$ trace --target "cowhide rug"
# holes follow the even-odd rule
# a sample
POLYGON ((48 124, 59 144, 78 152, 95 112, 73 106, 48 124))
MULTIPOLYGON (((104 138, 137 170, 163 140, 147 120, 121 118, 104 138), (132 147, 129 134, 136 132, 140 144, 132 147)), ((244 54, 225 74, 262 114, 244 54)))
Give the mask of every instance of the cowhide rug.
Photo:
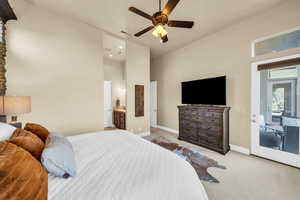
POLYGON ((217 183, 219 183, 219 181, 210 174, 207 170, 210 167, 214 167, 222 169, 226 169, 226 167, 218 164, 218 162, 212 159, 211 159, 204 155, 202 155, 200 151, 191 148, 186 146, 177 144, 172 142, 165 138, 161 136, 157 138, 156 138, 150 141, 161 146, 175 153, 190 163, 194 168, 197 173, 200 180, 217 183))

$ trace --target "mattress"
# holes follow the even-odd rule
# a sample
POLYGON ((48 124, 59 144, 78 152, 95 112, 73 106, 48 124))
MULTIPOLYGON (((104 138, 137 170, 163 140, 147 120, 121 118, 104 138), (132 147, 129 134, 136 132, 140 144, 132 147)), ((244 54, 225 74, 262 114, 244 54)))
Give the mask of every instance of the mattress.
POLYGON ((77 177, 65 179, 56 177, 49 175, 49 200, 208 200, 207 195, 204 188, 191 165, 177 155, 162 148, 126 131, 107 131, 91 133, 68 137, 73 145, 75 153, 77 168, 77 177))

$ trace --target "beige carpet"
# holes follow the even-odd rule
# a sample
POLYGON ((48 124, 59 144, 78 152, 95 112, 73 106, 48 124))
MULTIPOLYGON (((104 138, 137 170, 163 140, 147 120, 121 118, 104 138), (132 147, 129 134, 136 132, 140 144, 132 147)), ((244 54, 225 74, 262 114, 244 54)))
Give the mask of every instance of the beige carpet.
POLYGON ((222 183, 212 183, 202 182, 207 191, 210 200, 300 200, 300 169, 298 169, 256 157, 244 155, 236 152, 231 151, 225 156, 197 146, 177 140, 176 135, 157 129, 151 129, 151 136, 145 137, 148 141, 160 136, 163 136, 178 143, 189 145, 194 148, 198 148, 204 151, 207 156, 221 163, 227 167, 227 170, 223 170, 215 168, 210 168, 209 171, 213 172, 214 176, 222 183))

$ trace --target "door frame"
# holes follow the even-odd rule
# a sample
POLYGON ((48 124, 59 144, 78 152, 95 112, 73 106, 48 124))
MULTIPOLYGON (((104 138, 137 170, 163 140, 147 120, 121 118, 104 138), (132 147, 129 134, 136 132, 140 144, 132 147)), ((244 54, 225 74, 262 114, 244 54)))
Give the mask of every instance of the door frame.
POLYGON ((150 127, 157 128, 158 124, 157 126, 157 99, 158 101, 157 94, 157 81, 150 81, 150 105, 149 103, 150 107, 150 127), (155 86, 156 90, 155 89, 156 97, 156 113, 155 120, 156 122, 153 126, 152 123, 152 101, 153 97, 152 96, 153 94, 152 89, 153 85, 155 86))
POLYGON ((256 70, 258 66, 264 64, 277 62, 291 59, 300 58, 300 54, 296 54, 294 55, 281 57, 279 58, 271 59, 255 62, 251 64, 251 117, 250 115, 251 123, 251 145, 250 152, 255 155, 269 159, 286 164, 300 168, 300 155, 293 154, 286 152, 281 151, 260 146, 259 143, 259 129, 260 107, 260 71, 256 70))
POLYGON ((113 124, 113 104, 112 100, 113 102, 112 86, 112 81, 104 81, 104 102, 103 100, 104 108, 104 128, 111 127, 115 126, 113 124), (108 83, 110 84, 110 91, 111 89, 110 93, 111 97, 110 96, 111 101, 110 103, 111 117, 112 115, 111 121, 110 119, 106 125, 105 121, 106 123, 106 113, 107 111, 105 109, 105 100, 106 96, 105 91, 105 84, 108 83))

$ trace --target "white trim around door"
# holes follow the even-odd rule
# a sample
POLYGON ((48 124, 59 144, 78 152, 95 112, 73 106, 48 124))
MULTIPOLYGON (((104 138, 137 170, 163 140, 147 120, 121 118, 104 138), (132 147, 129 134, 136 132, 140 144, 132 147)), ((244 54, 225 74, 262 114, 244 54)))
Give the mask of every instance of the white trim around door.
POLYGON ((112 117, 113 114, 112 109, 112 81, 104 81, 104 127, 111 127, 113 126, 112 117))
POLYGON ((157 107, 157 81, 151 81, 150 84, 150 126, 156 128, 157 126, 157 110, 158 112, 157 107))

